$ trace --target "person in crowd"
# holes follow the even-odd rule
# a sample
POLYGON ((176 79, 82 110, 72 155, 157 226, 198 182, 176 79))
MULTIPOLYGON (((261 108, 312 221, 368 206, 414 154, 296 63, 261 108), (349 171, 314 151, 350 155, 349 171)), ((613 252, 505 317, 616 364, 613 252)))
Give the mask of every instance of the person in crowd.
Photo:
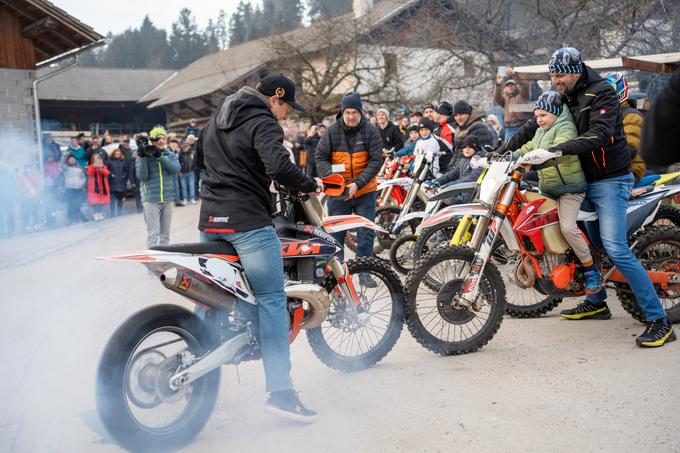
POLYGON ((423 116, 434 122, 436 122, 436 118, 435 105, 433 104, 426 104, 423 108, 423 116))
MULTIPOLYGON (((85 152, 87 152, 91 146, 91 142, 87 140, 84 133, 79 133, 77 137, 78 143, 85 152)), ((85 165, 86 166, 87 165, 87 161, 86 160, 85 165)))
MULTIPOLYGON (((403 113, 398 117, 397 121, 397 125, 398 129, 402 136, 402 143, 407 134, 407 130, 410 124, 407 113, 403 113)), ((379 130, 381 128, 380 123, 377 119, 377 112, 376 115, 376 119, 379 130)), ((389 123, 389 115, 387 115, 388 121, 389 123)), ((386 112, 388 110, 382 109, 386 112)))
POLYGON ((195 141, 195 137, 191 135, 187 138, 187 142, 181 145, 179 156, 180 168, 180 173, 182 196, 182 202, 185 206, 187 203, 196 204, 195 179, 194 167, 195 151, 195 147, 188 144, 190 136, 192 142, 195 141))
POLYGON ((631 149, 631 170, 637 183, 645 175, 646 165, 639 153, 640 149, 640 139, 644 120, 641 112, 632 106, 628 98, 629 88, 627 82, 622 73, 617 72, 607 75, 602 75, 609 84, 616 90, 618 97, 623 118, 623 124, 626 140, 631 149))
POLYGON ((465 138, 469 135, 477 136, 483 149, 493 144, 493 135, 489 127, 484 120, 485 114, 483 110, 476 107, 473 108, 470 104, 463 100, 459 100, 453 107, 453 117, 457 127, 457 132, 454 139, 454 159, 462 156, 462 149, 465 138))
POLYGON ((294 155, 295 156, 297 165, 307 174, 306 168, 308 159, 307 154, 304 143, 307 137, 307 131, 303 131, 298 129, 294 137, 293 145, 294 155))
POLYGON ((387 109, 382 108, 377 110, 376 117, 378 125, 378 129, 383 145, 382 147, 384 153, 389 150, 397 150, 402 148, 404 144, 404 137, 399 128, 392 123, 389 119, 389 113, 387 109))
POLYGON ((102 146, 104 146, 104 147, 109 145, 114 144, 114 140, 112 136, 110 135, 109 131, 106 131, 102 139, 102 146))
POLYGON ((45 133, 43 136, 43 153, 45 161, 51 155, 53 159, 52 161, 58 163, 61 157, 61 150, 59 144, 56 143, 53 136, 49 133, 45 133))
POLYGON ((529 113, 511 111, 512 107, 529 103, 530 95, 530 90, 528 81, 519 74, 514 72, 512 66, 507 66, 507 70, 505 75, 501 74, 497 74, 493 92, 493 99, 495 104, 503 108, 503 113, 506 139, 511 137, 531 116, 529 113))
POLYGON ((455 123, 452 124, 453 109, 450 103, 446 101, 442 101, 434 108, 434 122, 437 128, 433 131, 435 135, 449 145, 449 149, 453 150, 454 137, 456 132, 455 129, 455 123))
POLYGON ((60 188, 61 180, 61 174, 59 165, 59 161, 55 159, 53 154, 49 154, 44 164, 43 169, 44 172, 43 177, 43 195, 42 197, 45 210, 45 220, 48 228, 52 228, 56 227, 57 208, 58 192, 60 188))
MULTIPOLYGON (((482 173, 483 168, 477 168, 473 169, 470 164, 472 157, 482 152, 481 144, 477 136, 471 135, 464 140, 463 147, 463 156, 459 159, 452 161, 451 165, 447 168, 446 172, 437 178, 434 182, 434 186, 441 186, 449 184, 453 184, 476 181, 482 173)), ((471 201, 472 194, 458 194, 449 202, 454 203, 463 203, 471 201)))
POLYGON ((75 157, 66 151, 62 155, 60 166, 63 177, 65 198, 67 202, 67 216, 70 224, 81 222, 85 220, 80 208, 83 201, 83 190, 86 183, 86 177, 83 169, 78 163, 75 157))
POLYGON ((663 89, 649 109, 642 132, 640 153, 645 162, 654 165, 667 165, 680 162, 680 150, 676 147, 669 147, 669 144, 676 142, 677 122, 680 117, 680 67, 673 72, 669 82, 663 89))
MULTIPOLYGON (((579 136, 550 148, 549 151, 558 151, 565 155, 573 154, 578 156, 588 184, 585 196, 593 203, 598 217, 599 231, 590 231, 589 237, 593 240, 599 239, 607 254, 626 279, 645 315, 647 326, 643 334, 635 339, 639 347, 658 347, 677 339, 646 270, 630 251, 627 239, 626 223, 628 201, 635 178, 630 171, 630 152, 624 133, 619 101, 615 90, 591 68, 583 63, 580 52, 576 49, 567 47, 556 50, 549 61, 548 68, 553 86, 561 93, 574 119, 579 136)), ((562 311, 561 316, 570 319, 609 319, 611 315, 606 303, 607 292, 603 289, 597 293, 589 296, 574 309, 562 311)), ((537 130, 536 120, 525 124, 516 134, 518 144, 537 130)))
MULTIPOLYGON (((409 116, 409 129, 414 124, 418 124, 420 120, 424 116, 422 112, 418 111, 416 111, 409 116)), ((407 130, 407 139, 408 137, 408 128, 407 130)))
POLYGON ((316 148, 321 138, 319 131, 323 125, 312 125, 307 132, 307 135, 304 142, 304 146, 307 158, 306 167, 306 174, 314 178, 318 177, 318 173, 316 168, 315 157, 316 148))
POLYGON ((32 165, 25 165, 22 173, 17 179, 19 189, 22 225, 25 232, 29 233, 40 229, 40 203, 42 191, 42 182, 40 176, 34 170, 32 165))
POLYGON ((189 126, 185 128, 184 135, 184 137, 188 137, 189 135, 193 135, 194 137, 198 137, 200 133, 200 130, 197 125, 197 119, 193 117, 190 121, 189 126))
MULTIPOLYGON (((194 186, 194 190, 197 200, 200 196, 200 188, 201 180, 203 176, 202 170, 194 166, 193 170, 194 174, 194 179, 195 183, 194 186)), ((196 156, 197 145, 200 139, 200 135, 196 136, 191 135, 186 137, 186 143, 189 147, 193 149, 194 153, 194 156, 196 156)))
POLYGON ((417 123, 410 126, 408 130, 408 138, 403 148, 402 148, 395 153, 395 157, 402 157, 414 154, 416 144, 420 137, 419 132, 419 128, 417 123))
POLYGON ((487 117, 487 123, 491 128, 495 134, 495 138, 492 143, 492 146, 495 148, 499 146, 505 142, 505 131, 500 123, 500 121, 495 114, 489 114, 487 117))
MULTIPOLYGON (((584 271, 586 294, 596 294, 601 288, 601 276, 594 264, 588 245, 576 223, 577 216, 584 199, 587 186, 585 175, 581 167, 580 159, 575 155, 567 155, 556 158, 554 165, 548 165, 538 170, 539 187, 542 192, 556 199, 561 231, 579 260, 584 271)), ((556 146, 566 141, 575 139, 578 135, 573 118, 568 108, 564 107, 561 94, 555 91, 546 91, 536 100, 534 113, 538 128, 533 139, 512 154, 513 161, 530 151, 541 148, 545 149, 556 146)))
POLYGON ((80 137, 72 137, 70 146, 68 147, 67 152, 76 159, 76 161, 80 167, 84 169, 87 165, 86 151, 83 148, 80 143, 80 137))
POLYGON ((93 162, 92 161, 92 156, 97 154, 100 158, 104 163, 108 159, 108 155, 101 145, 100 138, 96 136, 93 136, 91 141, 91 145, 86 152, 86 158, 89 163, 93 162))
POLYGON ((414 154, 430 155, 432 160, 432 166, 431 173, 436 178, 441 176, 451 161, 442 159, 451 155, 445 142, 434 135, 433 131, 435 127, 434 123, 424 116, 418 125, 419 135, 420 137, 416 143, 414 150, 414 154), (443 155, 438 155, 438 153, 446 153, 443 155))
POLYGON ((169 244, 172 215, 172 205, 175 197, 172 183, 173 177, 180 172, 180 166, 177 154, 167 147, 167 133, 164 127, 156 126, 149 133, 149 137, 153 140, 154 150, 142 150, 142 154, 138 153, 135 163, 135 171, 142 187, 142 196, 144 217, 147 228, 147 247, 169 244))
POLYGON ((98 153, 94 153, 91 158, 91 162, 86 169, 86 173, 88 177, 87 194, 87 198, 88 204, 92 206, 93 212, 93 220, 98 221, 105 219, 102 211, 104 206, 110 204, 110 190, 109 181, 110 171, 104 163, 104 161, 98 153))
POLYGON ((9 165, 4 162, 0 161, 0 238, 4 238, 11 237, 15 232, 15 211, 18 199, 18 189, 15 175, 9 165))
MULTIPOLYGON (((182 183, 180 177, 180 172, 173 174, 172 179, 175 206, 178 207, 186 206, 186 202, 182 200, 182 183)), ((179 163, 179 157, 181 149, 179 143, 177 139, 174 138, 169 140, 169 150, 175 154, 179 163)))
POLYGON ((111 217, 116 217, 122 214, 123 202, 125 198, 128 178, 129 165, 124 154, 119 147, 113 150, 109 159, 106 164, 110 172, 109 181, 110 190, 111 194, 110 199, 110 205, 111 217))
POLYGON ((284 137, 279 122, 285 120, 292 109, 305 110, 295 100, 295 83, 281 74, 271 74, 259 81, 256 88, 244 87, 227 99, 207 123, 197 147, 196 167, 205 170, 199 227, 202 241, 228 240, 235 248, 257 301, 258 323, 267 390, 270 394, 266 407, 269 412, 300 421, 313 422, 319 417, 315 412, 304 407, 294 389, 290 373, 289 316, 284 288, 284 277, 281 244, 272 225, 271 213, 272 207, 269 186, 273 179, 293 191, 310 192, 323 187, 322 183, 307 176, 290 160, 289 155, 282 145, 284 137))
MULTIPOLYGON (((377 175, 382 165, 382 142, 378 130, 367 122, 363 114, 363 108, 360 93, 352 92, 344 95, 336 120, 321 139, 316 149, 316 164, 319 175, 323 177, 339 172, 347 181, 347 197, 329 197, 328 202, 328 215, 343 215, 355 213, 373 221, 375 217, 376 201, 377 175)), ((373 256, 374 230, 361 228, 358 232, 357 256, 373 256)), ((368 274, 361 274, 360 279, 363 286, 376 287, 368 274)), ((335 234, 336 238, 344 248, 345 232, 335 234)))
MULTIPOLYGON (((123 154, 128 167, 127 170, 128 179, 131 183, 133 195, 135 200, 136 208, 137 213, 142 213, 143 209, 140 191, 140 182, 136 176, 135 169, 135 164, 137 153, 133 151, 130 145, 130 141, 129 136, 123 135, 120 139, 119 149, 123 154)), ((126 185, 126 191, 127 189, 127 183, 126 185)))

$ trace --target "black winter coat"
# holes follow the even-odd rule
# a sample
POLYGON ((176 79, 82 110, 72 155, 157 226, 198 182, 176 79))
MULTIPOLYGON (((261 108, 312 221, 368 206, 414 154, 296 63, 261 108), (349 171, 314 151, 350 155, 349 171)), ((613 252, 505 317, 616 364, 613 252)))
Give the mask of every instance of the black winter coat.
POLYGON ((128 177, 129 165, 127 160, 115 159, 109 159, 106 164, 110 172, 109 180, 110 192, 126 192, 126 185, 128 177))
POLYGON ((673 163, 680 162, 680 148, 677 144, 677 128, 680 116, 680 69, 676 69, 667 85, 656 99, 648 113, 643 126, 642 132, 640 153, 645 162, 654 165, 667 165, 673 163))
MULTIPOLYGON (((623 126, 623 119, 617 94, 614 89, 591 68, 584 65, 585 70, 572 90, 564 96, 565 103, 569 107, 575 122, 579 137, 562 143, 549 149, 551 151, 560 151, 564 154, 578 154, 587 182, 591 182, 624 175, 630 172, 631 157, 623 126)), ((535 120, 530 120, 515 134, 505 146, 506 149, 513 150, 532 139, 538 126, 535 120)))
POLYGON ((388 121, 387 126, 383 129, 379 126, 377 126, 383 145, 383 149, 394 149, 395 152, 403 148, 404 144, 404 136, 396 125, 388 121))
POLYGON ((283 146, 284 133, 269 107, 266 97, 250 87, 244 87, 233 95, 226 98, 218 112, 212 116, 202 132, 197 148, 196 167, 205 170, 201 195, 202 200, 199 227, 204 232, 230 233, 247 231, 271 225, 272 204, 269 188, 272 178, 294 191, 311 192, 316 189, 316 182, 290 161, 289 153, 283 146))
POLYGON ((458 130, 454 137, 454 149, 455 147, 453 158, 458 159, 462 157, 463 144, 466 137, 472 135, 478 138, 482 147, 493 144, 494 138, 490 126, 487 125, 484 119, 485 113, 482 109, 474 108, 467 122, 462 126, 458 130))

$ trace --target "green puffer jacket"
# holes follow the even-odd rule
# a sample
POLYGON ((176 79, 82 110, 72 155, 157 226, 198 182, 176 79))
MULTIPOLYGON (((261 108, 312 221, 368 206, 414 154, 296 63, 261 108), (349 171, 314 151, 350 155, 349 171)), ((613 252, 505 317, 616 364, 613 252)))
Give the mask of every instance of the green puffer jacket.
MULTIPOLYGON (((547 162, 538 170, 540 190, 550 196, 557 197, 566 193, 581 193, 586 191, 587 185, 584 173, 581 167, 580 160, 577 155, 565 155, 555 159, 556 165, 552 160, 547 162)), ((513 153, 513 160, 530 151, 541 148, 546 149, 577 137, 578 135, 574 121, 568 108, 563 108, 563 112, 548 131, 538 128, 532 140, 513 153)))

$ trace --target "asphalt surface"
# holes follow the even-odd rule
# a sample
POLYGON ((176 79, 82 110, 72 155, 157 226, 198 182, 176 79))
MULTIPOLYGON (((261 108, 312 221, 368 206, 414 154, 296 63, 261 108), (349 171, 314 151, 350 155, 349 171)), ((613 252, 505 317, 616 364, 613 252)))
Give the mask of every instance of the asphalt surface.
MULTIPOLYGON (((612 320, 571 322, 559 318, 557 310, 538 320, 505 319, 496 337, 478 353, 455 357, 437 357, 418 345, 405 328, 394 350, 374 368, 347 375, 327 368, 314 356, 303 335, 292 345, 293 377, 304 403, 321 414, 320 422, 306 427, 263 412, 266 397, 261 362, 223 368, 218 405, 204 430, 185 451, 370 452, 447 452, 608 451, 617 452, 680 451, 680 390, 674 387, 680 373, 680 341, 654 351, 637 349, 633 340, 644 328, 624 312, 612 296, 612 320)), ((0 241, 0 299, 2 303, 0 346, 0 451, 31 452, 120 452, 102 427, 95 410, 94 391, 95 373, 101 351, 111 333, 127 316, 144 307, 159 303, 189 304, 151 279, 142 265, 97 261, 93 258, 145 249, 145 226, 140 214, 0 241)), ((197 205, 174 210, 172 242, 197 240, 197 205)), ((577 300, 564 301, 564 307, 574 306, 577 300)))

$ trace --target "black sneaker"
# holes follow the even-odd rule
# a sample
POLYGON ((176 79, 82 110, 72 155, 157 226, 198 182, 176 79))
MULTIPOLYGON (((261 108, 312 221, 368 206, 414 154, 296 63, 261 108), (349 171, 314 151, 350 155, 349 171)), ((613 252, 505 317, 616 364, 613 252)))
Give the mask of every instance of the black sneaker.
POLYGON ((302 404, 294 390, 283 390, 285 391, 272 392, 265 407, 267 412, 301 422, 306 423, 312 423, 318 421, 318 416, 317 412, 308 409, 302 404))
POLYGON ((561 311, 560 316, 564 318, 572 320, 591 319, 596 319, 601 320, 610 319, 612 315, 606 304, 600 305, 596 305, 586 300, 577 305, 575 308, 561 311))
POLYGON ((366 288, 376 288, 377 284, 370 275, 371 274, 365 273, 361 273, 359 277, 359 280, 360 284, 366 288))
POLYGON ((647 327, 642 335, 636 338, 636 344, 641 347, 659 347, 664 345, 665 343, 675 341, 677 338, 673 330, 670 322, 665 318, 647 323, 647 327))

